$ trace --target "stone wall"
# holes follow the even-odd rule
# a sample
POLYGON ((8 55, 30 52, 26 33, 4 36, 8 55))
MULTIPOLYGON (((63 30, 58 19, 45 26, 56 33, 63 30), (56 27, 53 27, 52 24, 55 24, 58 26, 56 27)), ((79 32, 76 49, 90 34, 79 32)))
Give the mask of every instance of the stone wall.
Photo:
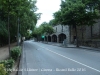
MULTIPOLYGON (((78 33, 78 37, 80 44, 80 45, 84 45, 96 47, 100 47, 99 43, 100 45, 100 20, 97 20, 97 24, 96 22, 93 26, 78 26, 77 29, 78 33)), ((75 28, 71 27, 71 42, 74 43, 74 36, 76 36, 75 32, 75 28)))
POLYGON ((97 20, 97 23, 92 26, 92 35, 91 32, 91 27, 89 26, 86 27, 86 33, 85 31, 86 39, 85 37, 86 41, 85 39, 85 46, 87 43, 88 46, 95 47, 100 47, 100 20, 97 20))
POLYGON ((63 33, 64 34, 66 35, 68 43, 69 41, 69 26, 67 25, 56 25, 58 26, 54 26, 53 28, 55 32, 55 33, 52 34, 56 34, 58 37, 58 35, 63 33))
MULTIPOLYGON (((78 34, 77 32, 78 36, 78 37, 80 45, 84 45, 91 46, 100 47, 99 43, 100 45, 100 20, 97 20, 97 24, 96 22, 92 27, 92 29, 91 31, 91 26, 78 26, 77 28, 78 34), (92 30, 92 35, 91 33, 92 30)), ((69 43, 74 43, 75 41, 76 36, 75 29, 72 25, 71 28, 71 30, 68 25, 56 25, 58 26, 54 26, 53 28, 55 31, 56 32, 50 35, 52 38, 52 35, 56 35, 57 37, 57 39, 59 39, 58 36, 63 33, 64 34, 65 34, 69 43)))

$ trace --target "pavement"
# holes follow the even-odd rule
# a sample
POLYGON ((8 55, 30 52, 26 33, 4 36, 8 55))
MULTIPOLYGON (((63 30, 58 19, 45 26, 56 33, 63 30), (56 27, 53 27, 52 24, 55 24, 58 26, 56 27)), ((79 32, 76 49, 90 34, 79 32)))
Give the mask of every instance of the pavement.
MULTIPOLYGON (((0 48, 0 61, 3 60, 4 60, 9 58, 9 54, 8 45, 1 47, 0 48)), ((15 46, 16 46, 16 43, 13 43, 10 45, 11 49, 15 46)))
MULTIPOLYGON (((89 47, 85 46, 79 46, 80 49, 84 49, 91 50, 100 51, 100 48, 89 47)), ((45 44, 53 45, 54 46, 65 47, 62 43, 49 42, 47 43, 46 41, 45 44)), ((77 48, 76 45, 72 44, 67 44, 66 48, 77 48)))
MULTIPOLYGON (((0 50, 0 61, 5 60, 9 58, 9 54, 8 45, 1 47, 0 50)), ((16 71, 12 71, 14 72, 10 73, 10 75, 16 75, 18 73, 16 71)), ((11 49, 16 46, 16 43, 13 43, 9 46, 11 46, 11 49)), ((14 68, 17 68, 17 63, 15 63, 14 66, 14 68)))
POLYGON ((100 52, 90 51, 83 48, 71 48, 72 45, 68 45, 70 46, 70 48, 66 47, 68 48, 63 47, 59 44, 56 44, 52 43, 46 44, 38 42, 29 41, 25 41, 23 44, 23 49, 22 56, 20 64, 19 72, 18 75, 100 75, 100 52))

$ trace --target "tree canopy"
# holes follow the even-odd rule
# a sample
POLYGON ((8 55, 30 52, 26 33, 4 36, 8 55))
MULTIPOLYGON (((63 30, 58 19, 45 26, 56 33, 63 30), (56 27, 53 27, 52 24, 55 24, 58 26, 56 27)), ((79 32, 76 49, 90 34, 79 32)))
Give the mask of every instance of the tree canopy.
MULTIPOLYGON (((34 30, 35 24, 36 26, 37 21, 40 17, 40 14, 39 13, 35 13, 37 10, 37 8, 35 4, 36 4, 36 1, 30 0, 0 0, 0 40, 2 40, 1 36, 2 38, 3 36, 6 40, 8 37, 7 33, 8 35, 7 31, 9 30, 7 29, 8 25, 7 26, 8 22, 8 16, 9 14, 9 19, 10 31, 11 41, 15 40, 16 35, 17 37, 18 24, 19 22, 19 32, 21 35, 26 37, 27 35, 27 31, 28 29, 33 30, 34 30)), ((1 43, 3 43, 2 41, 1 43)))
POLYGON ((99 6, 100 0, 95 0, 97 1, 91 0, 61 0, 61 6, 60 4, 61 8, 59 11, 58 11, 54 13, 54 20, 56 21, 53 21, 57 24, 66 25, 72 26, 72 24, 75 28, 77 41, 78 43, 77 31, 76 27, 78 26, 85 25, 94 25, 92 24, 96 23, 96 19, 99 19, 100 17, 100 4, 99 6))
POLYGON ((98 1, 100 4, 100 1, 99 0, 95 1, 87 0, 73 0, 75 1, 71 0, 66 0, 64 1, 62 0, 61 5, 61 9, 58 11, 54 13, 54 17, 57 23, 60 24, 58 23, 65 25, 93 25, 95 23, 95 19, 98 19, 100 15, 99 12, 98 6, 99 7, 98 1))
POLYGON ((43 22, 39 27, 34 29, 33 34, 33 36, 38 38, 42 36, 42 35, 46 36, 44 35, 49 35, 53 33, 54 31, 53 27, 48 23, 47 22, 43 22))

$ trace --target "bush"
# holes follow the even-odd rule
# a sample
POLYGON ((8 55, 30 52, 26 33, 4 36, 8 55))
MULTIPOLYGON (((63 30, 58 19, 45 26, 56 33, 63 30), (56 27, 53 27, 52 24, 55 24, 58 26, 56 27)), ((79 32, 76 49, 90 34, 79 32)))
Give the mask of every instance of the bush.
POLYGON ((4 64, 0 64, 0 75, 6 75, 7 73, 5 69, 4 64))
POLYGON ((6 60, 2 60, 0 63, 1 64, 3 64, 5 68, 6 72, 7 70, 7 75, 9 75, 10 72, 12 72, 8 69, 12 69, 12 68, 14 64, 14 60, 12 59, 8 59, 6 60))
POLYGON ((21 53, 21 48, 19 47, 13 47, 15 48, 11 49, 11 58, 15 60, 17 60, 21 53))
POLYGON ((12 59, 6 59, 8 60, 4 60, 0 62, 0 64, 4 64, 4 66, 6 69, 10 68, 11 69, 12 68, 14 64, 14 60, 12 59))

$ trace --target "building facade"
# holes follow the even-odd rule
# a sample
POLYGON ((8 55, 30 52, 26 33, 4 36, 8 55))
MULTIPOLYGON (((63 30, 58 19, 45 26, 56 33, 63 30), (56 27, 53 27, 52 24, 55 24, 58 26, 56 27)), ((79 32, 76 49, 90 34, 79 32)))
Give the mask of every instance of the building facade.
POLYGON ((66 39, 69 44, 69 26, 67 25, 58 25, 53 27, 54 31, 54 33, 50 35, 46 35, 45 37, 45 41, 52 42, 63 43, 64 39, 66 39))
MULTIPOLYGON (((77 26, 77 30, 78 40, 81 46, 82 45, 94 47, 100 47, 100 20, 97 20, 97 24, 96 22, 93 26, 77 26)), ((63 25, 57 25, 53 27, 53 28, 55 32, 53 34, 47 35, 45 37, 45 41, 52 42, 63 43, 64 39, 66 39, 68 43, 70 43, 74 44, 75 43, 75 39, 77 39, 76 36, 75 28, 73 24, 73 26, 63 25)))
MULTIPOLYGON (((97 20, 97 24, 96 22, 93 26, 77 26, 77 30, 78 38, 80 45, 82 45, 94 47, 100 47, 100 20, 97 20)), ((70 36, 71 40, 71 43, 75 43, 74 42, 76 38, 75 28, 72 26, 71 27, 70 34, 71 38, 70 36)))

